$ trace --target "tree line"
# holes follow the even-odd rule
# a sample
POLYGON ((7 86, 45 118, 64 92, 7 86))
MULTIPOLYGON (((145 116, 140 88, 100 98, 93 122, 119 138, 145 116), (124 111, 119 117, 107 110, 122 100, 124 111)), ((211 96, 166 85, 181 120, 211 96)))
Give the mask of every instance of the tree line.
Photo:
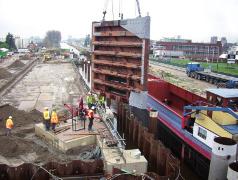
POLYGON ((15 43, 15 39, 13 35, 14 34, 8 33, 6 37, 6 40, 2 42, 0 40, 0 48, 5 48, 11 50, 16 50, 17 49, 15 43))

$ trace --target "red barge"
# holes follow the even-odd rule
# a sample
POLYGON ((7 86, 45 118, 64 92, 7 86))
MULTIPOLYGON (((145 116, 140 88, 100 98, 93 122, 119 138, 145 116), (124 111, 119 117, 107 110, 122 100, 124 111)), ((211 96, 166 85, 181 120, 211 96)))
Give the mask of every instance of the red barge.
POLYGON ((207 98, 202 97, 197 95, 182 88, 165 81, 153 75, 149 75, 148 80, 148 101, 147 103, 148 107, 158 111, 158 131, 157 138, 163 142, 176 156, 181 158, 203 178, 207 179, 209 171, 209 167, 211 156, 212 141, 215 137, 222 136, 228 137, 237 140, 238 128, 237 122, 238 116, 236 107, 238 100, 238 89, 211 89, 207 90, 207 98))

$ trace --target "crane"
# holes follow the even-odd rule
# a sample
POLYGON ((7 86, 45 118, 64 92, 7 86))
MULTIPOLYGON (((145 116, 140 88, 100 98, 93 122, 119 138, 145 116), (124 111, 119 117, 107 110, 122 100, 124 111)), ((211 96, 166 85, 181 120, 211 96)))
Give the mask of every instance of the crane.
POLYGON ((139 17, 141 17, 141 12, 140 7, 139 0, 136 0, 137 6, 139 17))
MULTIPOLYGON (((105 21, 105 16, 107 12, 107 8, 109 1, 110 0, 105 0, 105 2, 103 12, 103 16, 102 21, 105 21)), ((141 17, 141 13, 139 0, 136 0, 137 8, 139 16, 140 17, 141 17)), ((122 15, 121 19, 123 19, 123 15, 121 12, 121 17, 122 15)), ((113 5, 113 0, 112 1, 112 7, 113 5)), ((119 12, 119 16, 120 18, 120 14, 119 12)))

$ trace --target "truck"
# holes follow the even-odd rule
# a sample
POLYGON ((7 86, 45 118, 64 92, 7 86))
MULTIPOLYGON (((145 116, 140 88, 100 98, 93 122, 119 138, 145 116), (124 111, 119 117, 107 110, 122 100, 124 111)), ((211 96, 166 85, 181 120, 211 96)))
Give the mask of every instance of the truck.
POLYGON ((186 73, 188 77, 194 78, 199 80, 203 80, 209 82, 209 83, 217 85, 218 88, 238 88, 238 78, 237 78, 230 76, 225 75, 212 72, 211 71, 210 69, 205 69, 199 64, 201 63, 194 62, 190 62, 192 63, 188 63, 186 67, 186 73))

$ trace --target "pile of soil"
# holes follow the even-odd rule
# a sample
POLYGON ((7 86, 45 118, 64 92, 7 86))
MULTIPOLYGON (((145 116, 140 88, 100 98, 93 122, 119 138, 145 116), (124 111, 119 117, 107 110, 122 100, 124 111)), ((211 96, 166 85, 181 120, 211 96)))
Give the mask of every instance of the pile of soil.
MULTIPOLYGON (((35 135, 34 131, 34 127, 28 125, 32 125, 36 122, 42 121, 43 117, 41 112, 34 110, 30 112, 26 112, 9 105, 0 106, 0 116, 1 120, 0 123, 0 143, 1 141, 0 155, 4 157, 8 161, 12 163, 11 159, 19 159, 25 162, 44 163, 54 161, 65 163, 77 159, 85 160, 98 159, 100 156, 98 149, 94 146, 77 147, 67 151, 68 152, 64 153, 46 143, 41 139, 35 135), (5 136, 5 123, 8 116, 13 116, 14 127, 11 136, 5 136)), ((1 156, 0 158, 0 164, 1 162, 1 156)))
POLYGON ((25 125, 28 125, 42 121, 43 121, 43 118, 42 113, 36 110, 32 110, 31 112, 26 112, 18 109, 12 106, 8 105, 1 107, 0 108, 0 130, 4 128, 5 128, 5 120, 10 116, 14 117, 13 118, 14 128, 21 127, 25 125))
POLYGON ((42 148, 28 140, 21 138, 19 138, 15 136, 0 136, 1 143, 5 146, 3 146, 1 147, 0 154, 5 157, 16 157, 23 154, 35 152, 40 150, 42 148))
POLYGON ((0 68, 0 79, 4 79, 12 77, 12 74, 5 69, 4 68, 0 68))
POLYGON ((20 68, 26 65, 19 60, 17 60, 9 66, 7 67, 10 68, 20 68))

